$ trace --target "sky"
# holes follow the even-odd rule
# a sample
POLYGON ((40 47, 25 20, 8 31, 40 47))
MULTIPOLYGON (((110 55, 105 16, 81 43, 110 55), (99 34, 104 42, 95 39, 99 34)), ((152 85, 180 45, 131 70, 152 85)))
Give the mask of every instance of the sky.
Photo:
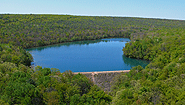
POLYGON ((8 14, 6 13, 13 14, 64 14, 73 15, 92 16, 109 16, 130 17, 136 17, 153 18, 172 19, 185 20, 185 0, 0 0, 0 14, 8 14))

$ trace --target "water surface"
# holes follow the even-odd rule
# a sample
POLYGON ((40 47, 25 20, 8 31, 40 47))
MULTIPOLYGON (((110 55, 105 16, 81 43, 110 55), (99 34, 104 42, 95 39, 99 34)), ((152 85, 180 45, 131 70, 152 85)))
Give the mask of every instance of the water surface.
POLYGON ((145 67, 149 62, 143 60, 139 60, 125 57, 122 50, 125 45, 128 41, 131 41, 127 38, 114 38, 110 39, 106 39, 91 41, 84 41, 72 42, 54 45, 50 46, 27 49, 32 55, 34 59, 33 65, 37 66, 38 65, 44 67, 53 68, 57 68, 62 72, 67 71, 65 70, 70 70, 74 72, 85 72, 100 71, 104 71, 125 70, 130 70, 132 66, 133 67, 139 65, 143 67, 145 67))

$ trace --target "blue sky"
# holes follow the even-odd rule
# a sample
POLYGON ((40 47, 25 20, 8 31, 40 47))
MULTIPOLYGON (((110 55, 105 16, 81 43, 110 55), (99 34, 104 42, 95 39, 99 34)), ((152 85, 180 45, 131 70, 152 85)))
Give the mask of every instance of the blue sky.
POLYGON ((138 17, 155 18, 176 19, 185 20, 185 0, 0 0, 0 13, 26 14, 61 14, 78 15, 99 16, 115 16, 138 17))

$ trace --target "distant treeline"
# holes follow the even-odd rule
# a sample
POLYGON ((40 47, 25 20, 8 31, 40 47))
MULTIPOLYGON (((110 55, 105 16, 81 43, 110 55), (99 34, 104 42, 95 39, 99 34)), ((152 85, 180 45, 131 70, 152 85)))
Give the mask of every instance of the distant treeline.
POLYGON ((16 104, 41 104, 83 105, 107 105, 111 104, 116 105, 131 105, 129 104, 137 105, 146 104, 144 105, 153 104, 166 105, 170 104, 185 105, 185 25, 185 21, 177 20, 147 19, 141 18, 119 17, 96 17, 80 16, 58 15, 31 15, 1 14, 0 17, 0 94, 0 104, 6 105, 11 104, 11 105, 16 104), (28 48, 53 44, 58 43, 85 40, 91 40, 105 38, 107 37, 126 37, 132 39, 129 43, 128 42, 123 50, 125 55, 130 58, 143 59, 151 61, 149 65, 145 68, 140 67, 142 66, 133 67, 131 71, 127 74, 122 74, 115 77, 111 84, 111 90, 109 93, 105 92, 94 84, 88 78, 83 75, 73 75, 72 71, 67 71, 61 74, 57 69, 43 68, 39 66, 33 70, 30 66, 30 64, 33 59, 31 55, 22 48, 28 48))
POLYGON ((0 42, 3 43, 10 43, 14 45, 22 46, 24 48, 29 48, 39 46, 49 45, 59 43, 72 41, 87 40, 91 40, 104 38, 111 37, 121 37, 130 38, 132 32, 140 35, 144 35, 149 31, 158 29, 160 27, 166 27, 171 28, 183 26, 185 22, 183 21, 168 20, 150 19, 137 18, 121 17, 97 17, 81 16, 59 15, 32 15, 34 14, 27 15, 5 14, 1 14, 0 17, 0 42))

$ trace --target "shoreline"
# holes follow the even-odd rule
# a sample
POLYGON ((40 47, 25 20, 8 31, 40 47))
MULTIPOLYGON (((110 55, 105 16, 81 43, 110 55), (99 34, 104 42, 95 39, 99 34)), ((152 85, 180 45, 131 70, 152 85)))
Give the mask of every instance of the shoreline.
MULTIPOLYGON (((92 41, 104 39, 109 38, 127 38, 131 40, 129 37, 123 37, 115 36, 111 36, 109 37, 105 37, 94 39, 85 39, 73 41, 66 41, 52 44, 48 44, 44 45, 31 47, 27 48, 23 48, 26 50, 27 50, 34 48, 45 47, 55 45, 67 43, 73 42, 84 41, 92 41)), ((29 52, 30 51, 28 51, 28 52, 29 52)))
POLYGON ((73 72, 73 74, 79 74, 77 73, 84 74, 93 74, 106 73, 116 73, 114 72, 118 73, 122 72, 127 73, 131 70, 116 70, 114 71, 102 71, 88 72, 73 72))

